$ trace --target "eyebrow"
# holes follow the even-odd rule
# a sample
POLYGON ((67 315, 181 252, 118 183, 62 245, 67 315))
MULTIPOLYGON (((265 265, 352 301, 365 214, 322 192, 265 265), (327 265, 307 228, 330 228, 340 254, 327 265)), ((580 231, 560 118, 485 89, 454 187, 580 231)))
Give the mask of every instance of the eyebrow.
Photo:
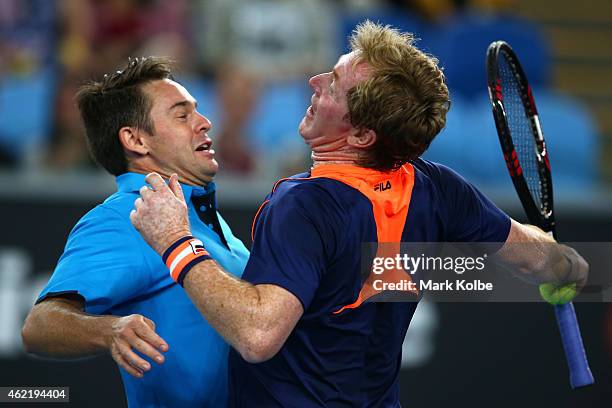
MULTIPOLYGON (((176 108, 181 107, 185 107, 189 106, 192 102, 187 100, 183 100, 175 103, 168 108, 168 111, 171 111, 176 108)), ((193 101, 193 104, 196 109, 198 105, 197 101, 193 101)))
POLYGON ((336 82, 339 80, 339 77, 337 73, 337 70, 334 68, 332 72, 333 73, 333 77, 336 82))

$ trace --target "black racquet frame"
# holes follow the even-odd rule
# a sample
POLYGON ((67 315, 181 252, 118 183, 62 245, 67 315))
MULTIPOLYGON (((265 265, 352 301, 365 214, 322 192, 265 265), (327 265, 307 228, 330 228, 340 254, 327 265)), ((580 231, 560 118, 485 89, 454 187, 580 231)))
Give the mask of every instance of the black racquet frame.
MULTIPOLYGON (((523 207, 530 222, 556 238, 553 199, 553 191, 550 162, 544 139, 532 90, 516 55, 506 42, 496 41, 488 47, 486 61, 488 89, 498 136, 508 170, 523 207), (531 191, 513 141, 504 103, 504 92, 500 77, 500 61, 502 57, 508 65, 512 76, 516 82, 523 109, 531 128, 531 135, 534 139, 534 154, 538 178, 537 191, 531 191), (536 193, 539 203, 533 198, 536 193)), ((571 302, 554 307, 556 317, 570 373, 570 383, 573 388, 587 386, 593 383, 594 379, 589 367, 573 304, 571 302)), ((508 96, 513 94, 508 89, 508 96)), ((527 168, 532 169, 530 162, 527 168)))
POLYGON ((536 225, 545 231, 551 232, 556 239, 552 179, 548 154, 531 88, 516 55, 510 46, 501 40, 491 44, 487 53, 487 68, 488 88, 498 135, 506 164, 511 178, 530 223, 536 225), (535 138, 536 151, 534 152, 536 159, 536 164, 540 179, 541 193, 541 205, 536 204, 530 191, 517 155, 506 118, 500 81, 498 73, 498 59, 501 52, 511 67, 519 86, 519 92, 535 138))

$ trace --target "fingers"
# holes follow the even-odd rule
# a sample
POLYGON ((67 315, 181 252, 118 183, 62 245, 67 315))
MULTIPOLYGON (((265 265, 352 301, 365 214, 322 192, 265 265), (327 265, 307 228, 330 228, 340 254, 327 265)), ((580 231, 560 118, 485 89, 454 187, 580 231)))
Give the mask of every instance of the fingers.
POLYGON ((580 265, 581 271, 580 276, 577 280, 577 290, 580 292, 586 285, 588 278, 589 270, 590 268, 588 264, 585 259, 581 257, 580 265))
POLYGON ((132 210, 131 211, 129 217, 132 224, 137 230, 140 230, 138 220, 137 213, 135 209, 134 209, 132 210))
POLYGON ((163 363, 165 359, 163 355, 160 351, 164 352, 168 350, 168 345, 155 331, 155 324, 150 320, 140 315, 132 315, 118 319, 113 325, 113 335, 112 342, 109 347, 114 360, 131 375, 137 378, 141 378, 145 372, 151 370, 151 364, 138 354, 138 352, 159 364, 163 363))
POLYGON ((170 178, 170 181, 169 186, 171 190, 178 199, 184 202, 185 200, 184 195, 182 189, 178 180, 178 175, 175 173, 173 173, 170 178))
POLYGON ((153 193, 154 191, 165 192, 169 188, 176 198, 184 202, 185 200, 184 195, 182 189, 178 180, 178 176, 175 172, 171 175, 168 186, 164 181, 162 177, 156 173, 149 173, 145 179, 151 187, 147 186, 141 187, 139 191, 141 196, 143 200, 147 200, 153 193))
POLYGON ((145 342, 148 347, 143 347, 147 349, 147 350, 152 349, 152 352, 146 352, 143 350, 138 349, 145 354, 153 359, 158 360, 158 357, 163 357, 157 350, 167 351, 168 347, 167 343, 149 326, 144 327, 139 327, 135 328, 135 332, 141 340, 134 343, 135 346, 141 342, 145 342))
POLYGON ((576 282, 578 292, 581 291, 586 284, 588 277, 589 269, 589 265, 585 259, 574 249, 570 248, 573 256, 569 257, 570 262, 571 266, 570 279, 576 282))
POLYGON ((154 194, 154 192, 151 187, 150 187, 146 185, 140 188, 139 192, 142 199, 145 200, 151 197, 152 194, 154 194))
POLYGON ((142 378, 143 377, 143 373, 140 369, 134 368, 118 351, 113 353, 112 354, 113 360, 121 367, 127 372, 134 377, 138 378, 142 378))
POLYGON ((146 324, 151 328, 152 332, 156 337, 150 341, 153 344, 157 344, 157 348, 162 351, 164 352, 168 351, 169 347, 167 343, 158 335, 155 332, 156 325, 153 321, 143 316, 143 318, 146 324))
POLYGON ((129 217, 132 224, 139 232, 140 230, 140 220, 138 216, 138 211, 142 208, 144 203, 141 197, 139 197, 135 200, 134 205, 135 209, 131 210, 129 217))
POLYGON ((163 355, 150 343, 145 341, 140 338, 136 338, 132 341, 131 346, 139 352, 148 357, 154 361, 159 364, 163 363, 165 359, 163 355))
POLYGON ((563 281, 565 283, 576 283, 577 290, 580 291, 585 285, 588 279, 589 265, 585 259, 573 248, 565 245, 560 245, 563 251, 563 255, 569 263, 569 267, 563 281))
POLYGON ((151 320, 143 316, 144 322, 154 331, 156 327, 155 323, 151 320))
POLYGON ((145 360, 132 351, 132 347, 125 342, 120 341, 116 344, 120 354, 127 363, 135 370, 143 372, 151 370, 151 365, 145 360))
MULTIPOLYGON (((154 173, 149 173, 145 178, 145 180, 152 188, 155 191, 162 192, 167 190, 168 188, 162 177, 157 173, 153 172, 154 173)), ((142 193, 142 188, 141 190, 141 195, 142 193)))

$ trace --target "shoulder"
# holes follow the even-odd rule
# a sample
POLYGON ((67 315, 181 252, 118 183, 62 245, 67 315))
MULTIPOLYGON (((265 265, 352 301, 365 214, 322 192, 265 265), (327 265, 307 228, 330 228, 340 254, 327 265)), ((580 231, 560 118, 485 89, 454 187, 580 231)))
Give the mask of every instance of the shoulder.
POLYGON ((325 178, 310 178, 300 179, 290 178, 277 185, 269 200, 267 212, 290 220, 300 219, 307 220, 321 230, 339 230, 349 222, 349 218, 358 214, 371 212, 371 202, 357 190, 339 181, 325 178))
POLYGON ((108 197, 105 201, 98 206, 101 212, 106 212, 108 213, 113 212, 121 217, 125 217, 129 219, 129 215, 131 211, 134 207, 134 203, 136 199, 140 196, 138 192, 117 192, 112 195, 108 197))
POLYGON ((453 199, 466 194, 472 194, 476 192, 475 187, 461 175, 451 168, 441 164, 422 159, 417 159, 411 162, 415 171, 415 186, 419 183, 426 188, 431 189, 433 193, 447 199, 453 199))
POLYGON ((280 180, 275 186, 273 193, 270 197, 270 204, 277 205, 284 205, 288 204, 308 208, 325 206, 327 208, 343 210, 356 204, 356 201, 360 201, 369 202, 359 191, 346 184, 336 180, 322 177, 310 178, 308 172, 303 174, 280 180))
POLYGON ((116 260, 121 259, 125 265, 140 265, 144 262, 148 264, 150 259, 155 259, 155 253, 146 243, 131 223, 129 216, 132 207, 124 205, 118 206, 107 201, 92 209, 79 220, 70 233, 61 259, 65 262, 69 259, 80 262, 106 262, 111 259, 109 253, 116 260))
POLYGON ((464 183, 467 181, 458 173, 449 167, 442 164, 419 158, 411 161, 416 174, 419 175, 439 184, 458 182, 464 183))
POLYGON ((129 215, 133 207, 134 200, 137 198, 137 194, 115 193, 106 200, 92 209, 81 218, 70 233, 71 236, 77 235, 79 236, 90 235, 94 238, 101 238, 101 234, 115 233, 125 235, 126 237, 138 234, 130 222, 129 215))

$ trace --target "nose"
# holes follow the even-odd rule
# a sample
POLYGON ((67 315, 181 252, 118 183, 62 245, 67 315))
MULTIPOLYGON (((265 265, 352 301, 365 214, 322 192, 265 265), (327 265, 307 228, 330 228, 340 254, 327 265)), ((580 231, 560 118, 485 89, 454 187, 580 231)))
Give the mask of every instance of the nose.
POLYGON ((320 93, 321 91, 321 84, 323 77, 324 79, 325 74, 319 74, 310 78, 309 83, 309 84, 316 93, 320 93))
POLYGON ((207 117, 196 111, 196 113, 198 117, 197 127, 196 131, 198 132, 202 131, 207 132, 212 128, 212 124, 210 120, 207 117))

